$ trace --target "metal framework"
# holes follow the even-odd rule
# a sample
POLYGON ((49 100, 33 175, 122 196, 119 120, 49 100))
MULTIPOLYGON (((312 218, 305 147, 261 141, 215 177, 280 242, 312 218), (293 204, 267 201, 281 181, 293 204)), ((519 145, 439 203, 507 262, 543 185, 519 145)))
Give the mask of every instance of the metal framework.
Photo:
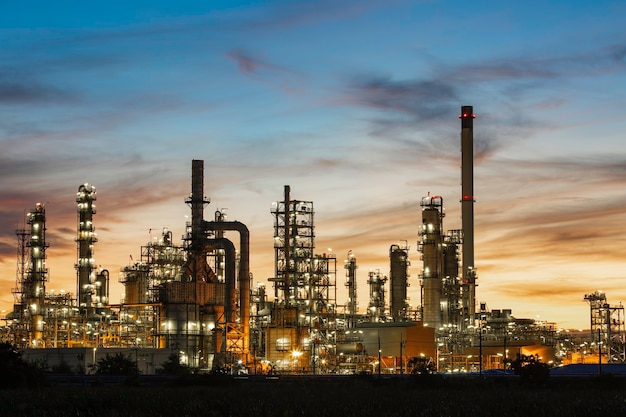
POLYGON ((456 326, 461 326, 462 322, 461 279, 459 275, 459 268, 460 254, 463 241, 461 230, 449 230, 444 238, 443 247, 443 269, 442 292, 441 302, 442 306, 442 320, 444 324, 456 326))
POLYGON ((290 186, 285 186, 284 200, 273 203, 271 210, 274 220, 275 277, 269 279, 274 283, 275 301, 271 326, 267 328, 265 353, 267 359, 274 360, 282 369, 292 369, 297 362, 299 367, 314 369, 329 356, 336 325, 336 258, 334 254, 315 254, 314 210, 312 201, 294 200, 290 199, 290 186), (293 358, 284 357, 288 351, 292 351, 293 358))
POLYGON ((595 293, 585 295, 584 298, 590 305, 590 316, 591 334, 592 342, 596 343, 597 349, 599 354, 606 355, 607 362, 626 362, 626 345, 624 342, 624 335, 626 334, 624 322, 624 308, 621 304, 618 306, 611 306, 607 301, 606 294, 600 291, 593 292, 595 293))
MULTIPOLYGON (((303 307, 307 305, 312 294, 309 285, 315 269, 314 260, 314 216, 313 203, 309 201, 290 200, 273 203, 271 212, 274 216, 275 277, 271 280, 275 282, 275 297, 279 299, 287 306, 303 307)), ((285 192, 288 199, 288 185, 285 192)))

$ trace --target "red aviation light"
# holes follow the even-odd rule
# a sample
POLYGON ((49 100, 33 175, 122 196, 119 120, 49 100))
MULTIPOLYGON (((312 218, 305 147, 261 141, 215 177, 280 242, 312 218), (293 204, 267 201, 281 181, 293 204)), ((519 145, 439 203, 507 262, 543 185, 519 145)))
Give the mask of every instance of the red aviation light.
POLYGON ((462 198, 462 201, 475 201, 475 197, 473 196, 468 195, 464 195, 462 198))
POLYGON ((467 113, 463 113, 458 116, 460 118, 476 118, 476 115, 472 113, 472 114, 467 113))

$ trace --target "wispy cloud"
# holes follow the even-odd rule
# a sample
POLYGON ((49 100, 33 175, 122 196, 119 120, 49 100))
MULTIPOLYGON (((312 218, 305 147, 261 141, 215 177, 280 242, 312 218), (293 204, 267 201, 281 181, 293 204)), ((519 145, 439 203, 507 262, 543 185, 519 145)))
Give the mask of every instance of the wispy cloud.
POLYGON ((364 107, 374 111, 369 118, 373 135, 397 142, 420 143, 424 150, 433 149, 433 154, 451 153, 457 142, 450 142, 442 148, 442 134, 432 137, 420 137, 419 132, 426 130, 443 133, 440 126, 448 126, 450 115, 457 111, 460 102, 472 92, 483 105, 494 109, 488 116, 489 124, 475 139, 475 161, 479 164, 486 158, 492 156, 515 140, 528 137, 549 127, 549 122, 537 115, 536 108, 548 109, 561 108, 570 100, 564 88, 579 77, 588 77, 626 71, 626 67, 620 60, 623 55, 623 47, 608 46, 596 51, 560 55, 543 58, 522 56, 489 58, 482 61, 451 64, 431 61, 431 73, 401 80, 377 75, 356 75, 345 80, 343 94, 331 100, 334 105, 364 107), (483 91, 489 89, 491 105, 482 102, 483 91), (501 106, 495 113, 495 103, 501 106))
POLYGON ((42 104, 65 103, 70 99, 75 102, 75 97, 70 93, 61 89, 50 86, 41 85, 31 82, 18 81, 17 79, 9 80, 4 77, 0 76, 0 105, 5 105, 10 104, 14 105, 23 104, 31 104, 35 103, 42 104))
POLYGON ((278 88, 284 92, 290 94, 299 93, 306 89, 306 75, 301 72, 280 65, 274 64, 252 52, 241 48, 229 50, 226 54, 227 57, 236 63, 240 72, 255 81, 278 88))
POLYGON ((242 73, 247 74, 252 74, 256 73, 259 68, 266 67, 271 67, 271 66, 260 60, 254 57, 249 53, 246 52, 239 49, 240 50, 235 50, 229 51, 226 55, 237 63, 239 69, 242 73))
POLYGON ((394 81, 389 78, 377 77, 359 77, 349 82, 348 88, 350 93, 352 103, 390 112, 410 115, 416 122, 437 120, 449 115, 453 103, 458 103, 456 89, 451 85, 440 80, 422 80, 394 81))

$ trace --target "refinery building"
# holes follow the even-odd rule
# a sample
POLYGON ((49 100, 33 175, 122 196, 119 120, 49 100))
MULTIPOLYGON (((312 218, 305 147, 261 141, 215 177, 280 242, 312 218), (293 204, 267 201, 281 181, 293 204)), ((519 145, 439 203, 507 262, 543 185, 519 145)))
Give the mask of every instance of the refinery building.
POLYGON ((602 292, 584 295, 590 306, 590 331, 584 335, 559 330, 554 323, 515 317, 510 309, 491 310, 475 299, 478 276, 474 258, 473 109, 468 105, 461 108, 461 229, 444 229, 444 196, 426 194, 415 204, 421 215, 414 254, 407 245, 390 244, 388 269, 359 273, 357 253, 348 252, 344 259, 316 251, 314 202, 294 198, 289 185, 269 210, 273 219, 274 274, 266 284, 251 285, 250 232, 244 223, 229 220, 219 209, 207 220, 203 160, 192 160, 190 194, 185 201, 192 211, 183 238, 177 243, 169 230, 163 229, 158 238, 141 246, 140 257, 114 274, 124 287, 124 302, 115 305, 110 299, 111 273, 95 264, 96 189, 88 183, 77 187, 77 248, 75 292, 47 292, 48 272, 46 265, 46 213, 44 204, 38 204, 27 215, 25 228, 17 230, 18 260, 13 312, 6 316, 0 337, 24 350, 27 359, 45 361, 50 367, 64 363, 87 373, 105 355, 121 352, 136 361, 141 373, 151 374, 174 353, 182 363, 200 371, 220 370, 232 373, 352 374, 360 373, 397 374, 431 371, 463 373, 505 369, 518 355, 531 356, 550 364, 592 362, 625 362, 623 306, 611 306, 602 292), (409 265, 422 265, 414 286, 419 284, 421 299, 418 307, 408 304, 409 265), (368 300, 357 300, 357 287, 367 285, 368 300), (337 286, 346 286, 347 299, 337 299, 337 286))

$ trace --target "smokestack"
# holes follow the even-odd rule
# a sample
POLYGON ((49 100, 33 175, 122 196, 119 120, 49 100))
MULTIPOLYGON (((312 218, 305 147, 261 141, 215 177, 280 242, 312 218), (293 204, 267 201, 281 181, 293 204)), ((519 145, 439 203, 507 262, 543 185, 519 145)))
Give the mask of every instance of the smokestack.
POLYGON ((211 202, 204 195, 204 160, 192 160, 192 191, 190 196, 184 200, 191 207, 191 222, 187 224, 186 240, 189 241, 189 255, 185 265, 182 277, 183 281, 201 281, 214 282, 216 279, 215 274, 210 267, 207 262, 204 250, 206 235, 203 226, 204 207, 211 202))
POLYGON ((475 117, 472 106, 462 106, 460 118, 462 123, 461 138, 462 166, 462 196, 461 200, 462 210, 463 253, 462 260, 463 303, 464 323, 465 326, 474 325, 475 315, 475 282, 476 276, 474 264, 474 206, 475 200, 473 184, 473 120, 475 117))
POLYGON ((199 247, 204 236, 203 223, 204 208, 210 202, 204 196, 204 160, 192 160, 192 193, 190 197, 186 202, 191 206, 191 240, 192 246, 199 247))

